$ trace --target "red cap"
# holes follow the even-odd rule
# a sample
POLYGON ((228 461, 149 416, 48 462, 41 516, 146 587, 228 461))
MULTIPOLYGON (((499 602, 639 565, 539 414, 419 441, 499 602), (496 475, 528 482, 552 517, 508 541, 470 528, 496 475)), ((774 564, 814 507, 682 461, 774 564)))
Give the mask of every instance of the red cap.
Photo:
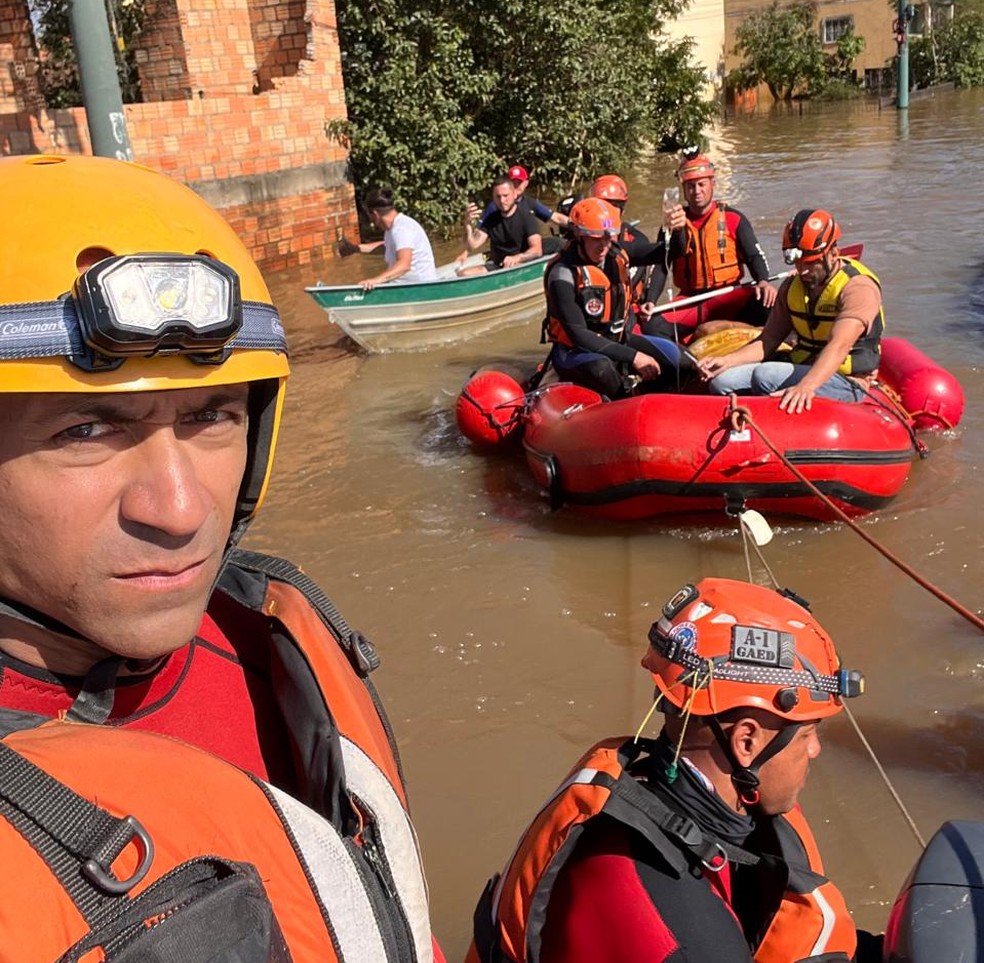
POLYGON ((526 169, 520 165, 514 165, 509 170, 507 176, 512 180, 525 181, 529 181, 529 175, 526 169))

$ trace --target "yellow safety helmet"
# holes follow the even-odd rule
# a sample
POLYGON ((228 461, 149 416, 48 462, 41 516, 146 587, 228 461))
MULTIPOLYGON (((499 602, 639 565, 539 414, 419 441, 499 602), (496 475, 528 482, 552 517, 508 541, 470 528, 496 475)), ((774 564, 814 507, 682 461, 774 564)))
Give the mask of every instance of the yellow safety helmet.
POLYGON ((261 503, 271 470, 288 369, 286 338, 268 290, 246 247, 222 217, 189 188, 147 167, 102 157, 34 155, 0 158, 0 206, 4 221, 0 239, 0 392, 136 392, 250 383, 249 453, 234 524, 241 529, 261 503))

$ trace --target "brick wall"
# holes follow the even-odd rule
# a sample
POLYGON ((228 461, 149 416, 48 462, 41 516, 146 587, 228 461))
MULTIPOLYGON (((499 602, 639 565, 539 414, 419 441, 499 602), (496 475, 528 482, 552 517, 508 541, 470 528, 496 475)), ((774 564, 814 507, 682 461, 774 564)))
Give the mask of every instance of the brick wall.
MULTIPOLYGON (((145 103, 124 106, 134 159, 182 180, 222 211, 250 248, 264 270, 275 271, 333 256, 333 244, 341 230, 358 235, 353 188, 345 179, 347 151, 327 138, 326 124, 346 116, 333 0, 160 0, 150 6, 147 26, 136 53, 145 103)), ((46 111, 6 79, 33 70, 33 47, 25 0, 0 0, 0 152, 7 154, 44 153, 92 153, 83 108, 46 111)))

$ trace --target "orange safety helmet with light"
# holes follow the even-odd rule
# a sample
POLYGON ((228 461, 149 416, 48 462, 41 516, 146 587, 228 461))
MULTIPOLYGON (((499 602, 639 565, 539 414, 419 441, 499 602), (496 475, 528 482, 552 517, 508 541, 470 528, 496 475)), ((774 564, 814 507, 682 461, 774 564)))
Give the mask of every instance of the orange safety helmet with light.
POLYGON ((569 218, 571 228, 577 236, 601 238, 602 237, 617 238, 621 227, 621 215, 617 208, 599 197, 589 197, 578 202, 571 210, 569 218))
POLYGON ((794 264, 799 261, 812 262, 819 260, 832 248, 841 237, 841 229, 830 213, 821 209, 802 209, 787 224, 784 230, 782 245, 784 259, 787 264, 794 264))
POLYGON ((600 176, 592 183, 589 193, 589 197, 600 198, 609 202, 625 203, 628 198, 628 192, 626 182, 617 175, 608 174, 600 176))
POLYGON ((0 234, 0 392, 135 392, 250 383, 248 460, 238 499, 231 544, 237 540, 261 503, 270 473, 289 367, 284 331, 261 274, 238 236, 219 214, 190 189, 144 166, 102 157, 34 155, 0 158, 0 178, 5 229, 0 234))
POLYGON ((715 174, 715 166, 705 154, 697 154, 693 156, 685 156, 678 168, 676 174, 678 179, 681 183, 706 178, 713 178, 715 174))
POLYGON ((733 767, 732 780, 747 806, 758 801, 758 769, 790 742, 799 726, 840 713, 844 698, 862 695, 865 680, 859 672, 842 668, 832 640, 810 612, 806 602, 788 590, 778 591, 731 579, 709 578, 684 586, 664 605, 662 617, 649 629, 650 649, 642 663, 652 674, 660 694, 658 699, 671 705, 671 711, 699 716, 709 723, 733 767), (737 765, 719 717, 740 709, 761 709, 787 724, 748 767, 737 765))

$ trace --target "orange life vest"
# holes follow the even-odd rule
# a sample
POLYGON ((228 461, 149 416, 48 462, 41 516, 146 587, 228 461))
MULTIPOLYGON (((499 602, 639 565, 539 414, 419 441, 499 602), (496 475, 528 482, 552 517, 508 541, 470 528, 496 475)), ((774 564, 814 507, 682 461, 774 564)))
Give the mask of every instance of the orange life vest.
POLYGON ((673 260, 673 282, 682 295, 688 296, 736 283, 743 277, 743 269, 739 259, 736 241, 728 227, 726 215, 728 206, 721 202, 714 202, 715 207, 699 229, 688 219, 684 228, 686 238, 684 253, 673 260))
MULTIPOLYGON (((588 329, 613 340, 622 339, 628 314, 632 303, 632 282, 628 256, 623 249, 613 245, 608 257, 614 259, 617 267, 618 283, 613 285, 603 269, 595 264, 585 264, 581 261, 576 244, 572 244, 549 262, 544 275, 544 286, 548 289, 551 270, 556 266, 566 266, 574 277, 575 295, 584 317, 588 329)), ((548 340, 570 347, 572 343, 560 320, 549 313, 550 298, 547 294, 548 314, 543 326, 548 340)))
MULTIPOLYGON (((271 681, 303 763, 299 795, 310 798, 314 809, 211 754, 170 737, 134 730, 66 722, 0 710, 0 733, 7 748, 92 805, 94 820, 133 816, 154 846, 145 874, 125 893, 123 906, 142 913, 139 900, 149 901, 145 919, 169 928, 193 918, 194 900, 177 900, 174 909, 154 909, 156 896, 178 868, 211 857, 259 876, 286 945, 293 963, 343 963, 433 959, 425 884, 395 751, 366 675, 375 666, 371 645, 350 631, 331 604, 302 573, 280 560, 238 551, 230 565, 242 590, 271 621, 271 681), (317 799, 332 795, 347 798, 353 818, 333 821, 318 814, 317 799)), ((121 911, 109 905, 105 893, 77 892, 48 863, 33 827, 34 803, 18 809, 6 796, 14 784, 0 767, 0 847, 5 871, 0 875, 0 946, 17 947, 17 960, 55 960, 121 911)), ((124 828, 117 855, 105 849, 114 877, 128 880, 148 852, 139 835, 124 828)), ((72 864, 75 878, 83 878, 88 854, 83 846, 72 864)), ((101 946, 99 935, 91 935, 88 943, 101 946)))
MULTIPOLYGON (((709 837, 692 820, 675 812, 630 775, 626 768, 652 745, 649 741, 620 738, 602 741, 585 754, 527 828, 503 873, 491 879, 475 913, 475 936, 465 963, 539 963, 541 937, 554 882, 588 822, 602 814, 643 835, 675 871, 702 870, 706 876, 727 870, 729 861, 754 865, 759 857, 709 837)), ((757 947, 752 947, 755 963, 796 963, 826 954, 844 953, 844 960, 852 959, 856 946, 856 931, 841 894, 823 875, 817 846, 799 809, 774 820, 782 860, 788 869, 788 881, 780 903, 757 947)), ((720 887, 711 887, 720 896, 720 887)))

